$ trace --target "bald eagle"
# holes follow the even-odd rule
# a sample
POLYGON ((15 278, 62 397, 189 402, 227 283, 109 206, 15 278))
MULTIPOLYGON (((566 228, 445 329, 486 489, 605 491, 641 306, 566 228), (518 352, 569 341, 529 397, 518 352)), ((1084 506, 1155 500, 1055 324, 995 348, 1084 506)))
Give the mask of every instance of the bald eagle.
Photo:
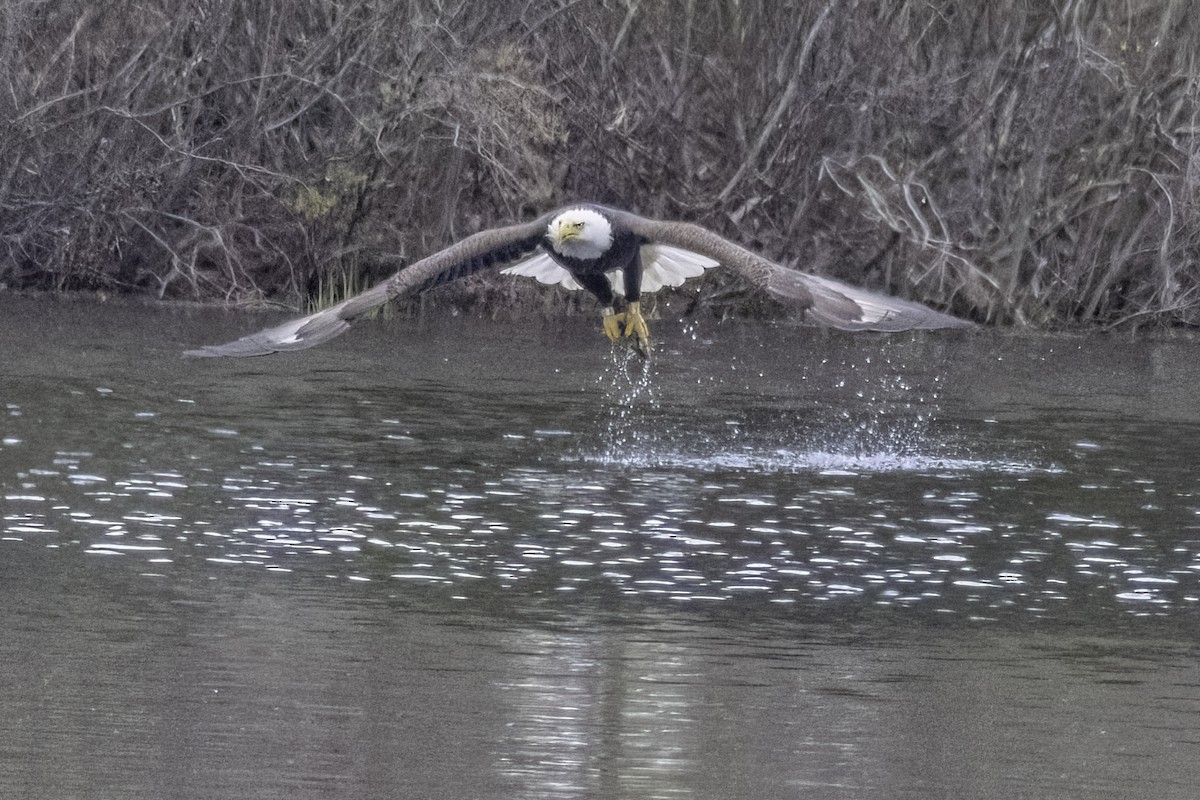
POLYGON ((898 330, 968 327, 973 324, 919 304, 860 289, 834 280, 782 267, 700 226, 690 223, 655 220, 591 203, 563 207, 525 223, 482 231, 412 264, 365 291, 327 309, 260 331, 226 344, 205 346, 184 354, 197 357, 252 356, 309 348, 326 342, 347 330, 352 320, 392 300, 412 296, 478 272, 507 266, 501 272, 534 277, 540 282, 589 291, 600 302, 604 335, 614 342, 629 338, 645 353, 650 335, 641 308, 641 294, 666 286, 676 286, 714 266, 730 268, 752 284, 801 314, 805 320, 844 330, 898 330))

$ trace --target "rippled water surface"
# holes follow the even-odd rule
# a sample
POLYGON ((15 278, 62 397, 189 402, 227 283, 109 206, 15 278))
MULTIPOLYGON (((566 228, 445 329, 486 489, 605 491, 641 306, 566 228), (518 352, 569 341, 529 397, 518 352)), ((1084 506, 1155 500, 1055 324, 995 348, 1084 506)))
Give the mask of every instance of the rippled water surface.
POLYGON ((0 796, 43 797, 834 797, 1194 797, 1200 748, 1200 668, 1195 635, 1200 593, 1200 416, 1196 344, 998 334, 846 335, 765 325, 658 321, 659 350, 648 370, 609 352, 589 319, 541 329, 481 321, 371 322, 323 349, 259 360, 181 360, 181 349, 242 334, 267 319, 210 311, 0 298, 0 591, 6 680, 0 681, 0 796))

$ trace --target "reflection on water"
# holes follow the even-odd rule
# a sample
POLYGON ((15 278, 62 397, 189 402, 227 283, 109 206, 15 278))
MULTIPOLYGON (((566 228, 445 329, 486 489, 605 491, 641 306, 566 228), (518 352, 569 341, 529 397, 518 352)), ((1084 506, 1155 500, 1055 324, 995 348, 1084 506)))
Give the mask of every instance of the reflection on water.
POLYGON ((1200 444, 1190 344, 979 335, 849 336, 755 326, 659 323, 664 341, 650 366, 606 351, 589 324, 537 333, 472 322, 371 324, 321 351, 262 360, 184 362, 178 351, 256 323, 233 315, 6 300, 0 326, 10 357, 0 368, 0 541, 6 663, 24 663, 0 697, 0 714, 20 722, 0 753, 20 767, 0 792, 35 797, 83 796, 96 774, 109 796, 310 796, 731 797, 1128 796, 1135 784, 1153 797, 1190 797, 1186 750, 1196 740, 1200 700, 1191 633, 1200 592, 1200 483, 1192 469, 1200 444))

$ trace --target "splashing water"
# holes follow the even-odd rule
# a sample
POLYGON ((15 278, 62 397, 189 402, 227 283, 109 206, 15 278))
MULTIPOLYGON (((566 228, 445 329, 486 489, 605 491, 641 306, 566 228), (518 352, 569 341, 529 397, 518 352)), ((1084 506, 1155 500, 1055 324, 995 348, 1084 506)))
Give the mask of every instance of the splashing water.
MULTIPOLYGON (((948 433, 937 423, 942 376, 927 376, 923 382, 913 381, 904 359, 894 359, 889 349, 855 358, 822 359, 821 363, 831 378, 822 393, 833 395, 833 401, 816 401, 812 415, 762 418, 729 418, 723 435, 699 436, 681 425, 662 404, 651 364, 637 356, 631 348, 613 348, 606 369, 595 381, 604 400, 599 451, 578 453, 566 459, 637 468, 774 473, 804 472, 858 474, 888 472, 1040 472, 1057 468, 1036 465, 1023 459, 979 459, 958 441, 954 428, 948 433)), ((683 332, 694 339, 697 333, 692 327, 683 332)))
POLYGON ((655 386, 651 361, 637 354, 632 347, 612 347, 606 370, 596 379, 604 400, 604 412, 607 417, 603 427, 600 462, 612 464, 626 464, 638 453, 654 450, 657 443, 656 427, 649 423, 659 409, 659 402, 655 386))
POLYGON ((870 471, 935 467, 941 464, 957 464, 966 469, 978 469, 981 465, 935 430, 941 390, 941 375, 930 375, 919 385, 910 378, 910 367, 903 359, 894 361, 891 349, 885 345, 880 352, 851 359, 823 359, 821 363, 838 376, 833 384, 834 393, 841 395, 834 422, 806 436, 805 461, 818 468, 837 468, 838 464, 870 471))

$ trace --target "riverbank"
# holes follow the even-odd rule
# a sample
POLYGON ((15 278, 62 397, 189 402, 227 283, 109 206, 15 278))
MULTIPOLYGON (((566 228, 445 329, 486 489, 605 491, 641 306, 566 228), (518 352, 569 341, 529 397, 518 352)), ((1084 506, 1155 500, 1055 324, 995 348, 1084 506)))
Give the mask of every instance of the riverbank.
MULTIPOLYGON (((1200 326, 1200 19, 1185 2, 1135 3, 1113 0, 1068 7, 1011 0, 968 7, 956 3, 750 2, 733 4, 461 3, 362 3, 349 9, 332 0, 306 0, 288 7, 233 3, 178 14, 147 0, 117 0, 100 13, 86 0, 6 6, 0 56, 0 282, 14 288, 124 292, 248 305, 306 303, 345 276, 367 282, 478 230, 519 220, 569 201, 592 200, 704 225, 779 262, 933 306, 979 322, 1033 326, 1200 326)), ((498 290, 488 286, 455 302, 485 310, 498 290)))
MULTIPOLYGON (((383 306, 372 319, 428 322, 440 325, 455 319, 494 322, 500 327, 532 324, 553 329, 565 325, 574 330, 577 323, 587 326, 594 322, 599 330, 595 300, 582 293, 539 285, 526 279, 493 276, 479 279, 493 285, 485 289, 445 287, 429 292, 425 296, 383 306)), ((134 293, 113 293, 101 291, 49 291, 0 289, 0 312, 9 313, 18 308, 22 314, 37 314, 42 303, 76 305, 86 309, 104 305, 117 311, 175 309, 203 315, 218 310, 243 321, 234 325, 227 335, 268 324, 264 317, 283 319, 311 312, 309 305, 269 301, 252 305, 212 300, 160 299, 134 293)), ((703 303, 703 295, 712 289, 659 293, 646 303, 647 318, 657 326, 665 322, 697 323, 702 325, 739 324, 809 327, 801 321, 791 319, 768 300, 732 293, 717 305, 703 303)), ((1113 326, 1094 323, 1073 323, 1040 328, 1011 325, 986 326, 990 335, 1013 337, 1056 335, 1071 339, 1104 336, 1153 342, 1200 341, 1200 331, 1188 326, 1113 326)), ((901 334, 860 333, 843 335, 870 337, 905 336, 901 334)), ((181 341, 200 344, 193 336, 184 335, 181 341)), ((812 327, 826 336, 830 329, 812 327)))

